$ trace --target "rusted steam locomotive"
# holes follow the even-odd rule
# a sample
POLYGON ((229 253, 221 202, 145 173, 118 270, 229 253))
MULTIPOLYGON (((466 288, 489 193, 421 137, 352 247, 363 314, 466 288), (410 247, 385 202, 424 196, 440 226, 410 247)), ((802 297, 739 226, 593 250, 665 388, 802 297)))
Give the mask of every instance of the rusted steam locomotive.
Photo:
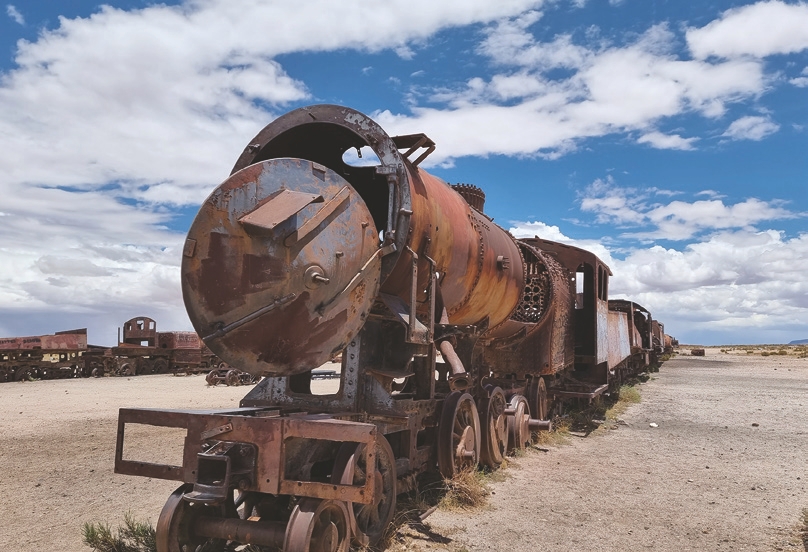
POLYGON ((88 345, 86 329, 64 331, 51 335, 5 338, 0 338, 0 382, 17 381, 32 379, 49 379, 114 375, 133 375, 163 373, 192 373, 207 372, 224 364, 204 344, 194 332, 181 331, 157 332, 155 320, 147 317, 136 317, 124 323, 122 334, 119 327, 118 345, 114 347, 88 345))
POLYGON ((158 551, 220 550, 234 542, 281 548, 287 552, 348 550, 351 542, 374 545, 382 537, 393 516, 397 495, 413 488, 417 474, 436 468, 446 477, 481 463, 496 469, 509 449, 525 448, 533 431, 550 428, 551 414, 564 399, 591 399, 616 387, 625 376, 654 362, 664 346, 663 330, 643 307, 629 301, 608 301, 609 268, 589 251, 541 239, 515 239, 484 213, 484 193, 470 184, 451 186, 417 167, 436 146, 425 134, 390 137, 370 118, 350 108, 321 104, 287 113, 266 127, 246 147, 229 176, 205 201, 190 229, 183 252, 182 285, 186 307, 196 330, 213 352, 236 368, 266 377, 245 396, 238 408, 221 411, 120 410, 115 472, 180 481, 157 521, 158 551), (140 424, 185 429, 181 466, 124 458, 127 425, 140 424), (312 370, 342 352, 340 390, 328 396, 311 393, 312 370), (379 161, 371 167, 345 163, 345 153, 370 147, 379 161))
POLYGON ((204 344, 196 333, 187 331, 157 332, 156 321, 147 317, 136 317, 125 322, 119 331, 118 346, 109 348, 94 347, 83 355, 85 373, 97 377, 107 374, 116 375, 133 375, 175 373, 195 373, 206 372, 218 366, 221 362, 204 344))

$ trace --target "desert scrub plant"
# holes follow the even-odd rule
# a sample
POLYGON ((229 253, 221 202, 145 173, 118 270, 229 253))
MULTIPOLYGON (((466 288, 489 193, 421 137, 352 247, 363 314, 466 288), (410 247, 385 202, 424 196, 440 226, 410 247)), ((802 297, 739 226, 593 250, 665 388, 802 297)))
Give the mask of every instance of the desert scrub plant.
POLYGON ((108 524, 100 522, 96 523, 85 522, 82 528, 83 542, 95 551, 100 552, 156 552, 156 535, 155 530, 149 522, 137 522, 129 511, 124 516, 124 525, 113 532, 108 524))
POLYGON ((624 385, 620 387, 618 400, 606 411, 605 416, 606 420, 614 422, 627 410, 629 405, 641 402, 641 397, 639 392, 634 386, 628 385, 624 385))
POLYGON ((459 472, 452 478, 443 480, 447 490, 439 503, 441 507, 452 510, 477 508, 486 504, 490 491, 489 483, 484 473, 475 469, 467 469, 459 472))

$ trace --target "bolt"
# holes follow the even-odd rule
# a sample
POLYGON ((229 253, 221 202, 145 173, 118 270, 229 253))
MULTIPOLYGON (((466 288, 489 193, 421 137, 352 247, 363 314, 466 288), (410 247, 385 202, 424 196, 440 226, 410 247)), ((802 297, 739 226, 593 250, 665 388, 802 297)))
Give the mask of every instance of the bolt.
POLYGON ((315 273, 311 276, 313 281, 321 283, 326 284, 330 283, 330 279, 325 277, 319 273, 315 273))

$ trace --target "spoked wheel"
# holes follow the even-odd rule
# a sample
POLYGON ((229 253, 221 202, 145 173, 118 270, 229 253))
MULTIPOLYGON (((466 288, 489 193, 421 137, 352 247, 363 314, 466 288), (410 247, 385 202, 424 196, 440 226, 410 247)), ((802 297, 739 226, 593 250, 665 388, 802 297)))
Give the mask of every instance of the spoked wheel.
POLYGON ((348 511, 345 503, 333 500, 324 500, 307 497, 302 499, 295 507, 292 513, 287 527, 283 552, 348 552, 350 545, 350 524, 348 511))
POLYGON ((156 530, 156 542, 157 552, 177 552, 196 551, 198 546, 204 546, 205 552, 223 551, 226 541, 201 537, 194 534, 193 527, 195 520, 201 515, 207 515, 218 514, 218 508, 210 508, 199 505, 192 505, 182 499, 183 495, 192 490, 193 484, 184 484, 172 493, 163 508, 158 519, 156 530))
POLYGON ((470 394, 456 391, 448 395, 444 403, 438 430, 438 460, 440 473, 446 478, 451 478, 464 469, 475 469, 478 463, 481 446, 481 437, 479 415, 473 398, 470 394))
POLYGON ((218 381, 218 376, 217 371, 218 370, 214 369, 207 374, 206 379, 206 383, 211 386, 213 386, 217 385, 218 381))
POLYGON ((495 469, 499 467, 503 461, 508 439, 505 409, 507 405, 504 394, 501 388, 488 385, 486 389, 490 397, 480 402, 479 409, 481 424, 481 448, 480 461, 489 468, 495 469))
MULTIPOLYGON (((375 546, 382 538, 392 520, 395 509, 397 492, 396 485, 397 477, 394 453, 385 436, 377 435, 376 444, 375 467, 373 471, 374 485, 374 500, 369 504, 347 503, 348 513, 355 540, 360 546, 375 546)), ((332 484, 364 484, 368 472, 367 457, 364 444, 352 443, 343 443, 337 455, 332 475, 332 484)))
POLYGON ((539 377, 532 380, 528 387, 528 399, 530 414, 533 418, 540 420, 547 420, 549 412, 547 392, 545 383, 543 378, 539 377))
POLYGON ((508 451, 523 450, 531 438, 529 426, 529 408, 527 399, 522 395, 517 394, 512 397, 509 405, 509 409, 512 413, 508 414, 507 418, 508 434, 508 451))
POLYGON ((239 372, 234 369, 230 369, 226 374, 225 378, 225 382, 227 386, 237 386, 241 385, 241 381, 239 372))

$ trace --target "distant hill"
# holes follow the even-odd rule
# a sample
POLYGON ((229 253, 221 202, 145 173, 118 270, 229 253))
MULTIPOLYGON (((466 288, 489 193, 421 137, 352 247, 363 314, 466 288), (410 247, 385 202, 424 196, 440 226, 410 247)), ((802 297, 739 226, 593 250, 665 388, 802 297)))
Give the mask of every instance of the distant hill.
POLYGON ((799 345, 808 344, 808 339, 802 339, 800 340, 795 340, 790 342, 789 345, 799 345))

